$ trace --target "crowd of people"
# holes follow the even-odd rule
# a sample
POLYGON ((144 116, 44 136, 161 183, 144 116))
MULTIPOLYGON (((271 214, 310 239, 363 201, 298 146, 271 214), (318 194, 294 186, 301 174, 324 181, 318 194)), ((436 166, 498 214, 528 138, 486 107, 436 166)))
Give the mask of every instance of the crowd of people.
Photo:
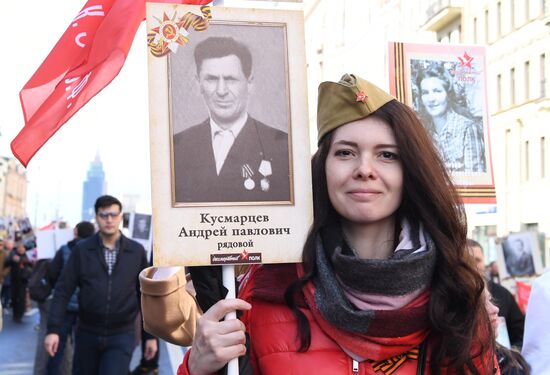
POLYGON ((158 373, 158 339, 144 331, 138 318, 140 309, 140 291, 138 279, 138 273, 149 265, 144 247, 121 233, 122 203, 115 197, 105 195, 98 198, 95 205, 96 225, 87 221, 79 222, 74 229, 74 239, 59 248, 52 259, 43 259, 39 261, 31 261, 22 242, 16 243, 11 239, 2 241, 0 281, 3 285, 2 306, 13 309, 13 322, 21 323, 30 291, 36 300, 40 313, 40 323, 37 327, 38 336, 34 367, 34 375, 83 374, 128 375, 133 351, 139 338, 135 333, 137 327, 143 343, 141 363, 130 373, 145 375, 158 373), (48 286, 48 292, 33 293, 36 284, 28 282, 35 278, 39 269, 45 270, 39 281, 48 286), (8 290, 5 284, 7 276, 11 282, 8 290))
MULTIPOLYGON (((318 150, 311 161, 314 198, 314 220, 303 250, 301 264, 251 266, 239 278, 238 298, 226 300, 220 270, 215 267, 191 267, 187 278, 182 270, 150 267, 140 274, 145 329, 173 343, 191 346, 178 370, 178 374, 200 375, 225 372, 230 361, 238 359, 240 374, 278 374, 283 368, 287 373, 436 374, 529 374, 538 359, 534 356, 528 364, 519 351, 531 338, 523 338, 524 318, 509 290, 486 278, 482 247, 466 237, 466 221, 443 158, 415 113, 376 86, 354 75, 346 75, 338 82, 323 82, 319 88, 318 109, 318 150), (510 348, 500 344, 496 337, 501 320, 506 321, 511 339, 510 348), (221 320, 228 312, 238 312, 239 319, 221 320), (193 288, 184 281, 193 280, 193 288)), ((535 351, 548 354, 548 350, 539 347, 535 351)))
MULTIPOLYGON (((465 214, 443 158, 415 112, 373 84, 357 76, 345 74, 339 82, 323 82, 319 88, 318 111, 318 149, 312 159, 314 221, 303 247, 301 264, 251 265, 240 275, 238 299, 226 299, 219 266, 190 267, 188 277, 183 270, 151 268, 143 246, 121 233, 122 203, 110 195, 100 196, 95 203, 96 225, 83 221, 75 227, 75 238, 58 250, 49 266, 46 279, 54 292, 39 304, 42 320, 35 373, 54 374, 115 375, 128 373, 136 338, 135 329, 140 310, 143 316, 141 340, 143 357, 134 374, 154 373, 158 363, 158 336, 179 345, 190 346, 179 368, 178 375, 222 374, 231 360, 239 360, 240 374, 312 373, 327 374, 545 374, 543 358, 549 358, 541 313, 548 302, 548 276, 536 281, 526 319, 511 293, 499 283, 498 277, 487 277, 482 245, 468 238, 465 214), (500 321, 505 320, 511 347, 502 344, 497 337, 500 321), (239 319, 222 320, 229 312, 238 312, 239 319), (72 366, 64 363, 63 357, 72 356, 72 366), (70 356, 68 348, 68 343, 75 344, 70 356)), ((5 270, 9 268, 11 301, 1 301, 12 308, 14 321, 20 323, 25 309, 27 283, 33 271, 24 244, 7 239, 3 243, 1 276, 5 289, 5 270)))

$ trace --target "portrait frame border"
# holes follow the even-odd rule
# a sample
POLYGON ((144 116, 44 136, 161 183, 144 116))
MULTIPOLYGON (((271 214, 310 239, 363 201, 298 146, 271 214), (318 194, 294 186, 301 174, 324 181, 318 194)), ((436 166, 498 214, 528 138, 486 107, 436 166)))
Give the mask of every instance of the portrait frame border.
MULTIPOLYGON (((178 61, 177 69, 190 68, 180 76, 186 80, 175 97, 169 92, 168 83, 170 73, 167 54, 173 53, 173 49, 152 49, 159 46, 159 22, 175 22, 185 15, 206 17, 208 9, 195 5, 156 3, 146 3, 148 39, 149 119, 151 162, 151 190, 154 266, 199 266, 219 264, 294 263, 301 261, 302 248, 313 219, 313 193, 311 179, 311 151, 308 106, 304 19, 302 10, 233 8, 210 6, 212 24, 240 27, 253 26, 274 26, 280 29, 264 30, 255 38, 255 28, 248 29, 241 40, 239 31, 226 33, 247 44, 265 40, 264 44, 274 39, 275 52, 262 57, 274 62, 265 64, 261 58, 255 59, 261 64, 257 70, 252 95, 267 95, 268 101, 258 100, 251 104, 249 110, 251 117, 256 118, 266 104, 277 114, 258 117, 276 129, 287 131, 288 137, 289 171, 292 175, 289 181, 290 193, 288 201, 236 202, 207 202, 174 204, 173 194, 174 152, 173 134, 175 129, 177 134, 201 121, 206 107, 194 113, 183 111, 176 113, 177 121, 173 120, 172 101, 189 96, 192 109, 201 99, 198 85, 188 80, 196 73, 191 54, 178 61), (264 76, 273 68, 278 69, 275 76, 264 76), (272 89, 277 90, 278 98, 273 97, 272 89), (285 86, 288 92, 283 93, 285 86)), ((192 38, 198 34, 188 33, 190 43, 199 43, 204 37, 192 38)), ((229 29, 221 27, 210 35, 220 35, 229 29)), ((254 57, 262 51, 257 47, 251 50, 254 57)), ((189 48, 186 44, 172 47, 189 48)), ((178 79, 177 72, 172 79, 178 79)))
POLYGON ((484 91, 482 96, 483 102, 483 138, 485 146, 485 156, 487 171, 481 177, 466 173, 449 173, 453 180, 466 181, 471 178, 478 180, 484 180, 484 182, 477 182, 463 183, 455 181, 456 190, 464 203, 483 203, 492 204, 496 203, 496 194, 494 172, 492 161, 490 126, 490 117, 488 109, 487 96, 487 58, 485 46, 471 45, 423 44, 414 43, 388 42, 388 60, 390 93, 403 103, 412 107, 410 80, 411 76, 410 65, 406 63, 412 60, 411 55, 422 54, 434 57, 432 61, 447 61, 436 57, 440 56, 454 54, 457 58, 467 51, 473 56, 483 58, 483 72, 482 80, 484 91))

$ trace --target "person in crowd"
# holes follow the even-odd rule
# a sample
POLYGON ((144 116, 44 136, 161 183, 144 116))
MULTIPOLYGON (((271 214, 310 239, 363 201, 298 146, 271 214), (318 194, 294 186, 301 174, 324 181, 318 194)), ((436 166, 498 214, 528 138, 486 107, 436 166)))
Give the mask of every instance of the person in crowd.
MULTIPOLYGON (((139 363, 133 370, 129 375, 155 375, 159 373, 159 367, 160 347, 158 344, 158 338, 154 337, 157 342, 157 350, 155 355, 151 357, 151 356, 148 352, 149 348, 147 347, 145 338, 149 336, 148 335, 144 328, 143 323, 143 319, 140 319, 141 337, 142 337, 141 344, 141 358, 139 363)), ((154 263, 153 262, 153 253, 151 250, 150 260, 150 264, 154 263)))
MULTIPOLYGON (((530 368, 524 357, 515 349, 509 349, 505 347, 497 342, 496 345, 496 353, 499 366, 502 375, 530 375, 531 373, 530 368)), ((486 300, 486 304, 493 330, 498 335, 499 319, 499 309, 496 305, 488 290, 485 291, 486 300)))
MULTIPOLYGON (((503 286, 488 279, 487 282, 489 292, 499 310, 499 315, 505 318, 511 345, 521 351, 524 333, 524 323, 525 319, 513 295, 503 286)), ((481 245, 476 240, 468 239, 467 242, 468 248, 475 260, 477 268, 481 275, 485 275, 485 263, 483 250, 481 245)))
POLYGON ((534 375, 546 375, 550 374, 550 316, 549 312, 550 300, 550 272, 546 272, 532 283, 532 288, 527 307, 525 325, 525 332, 522 353, 529 364, 534 375))
MULTIPOLYGON (((76 332, 73 372, 83 375, 119 375, 128 373, 135 340, 134 324, 139 308, 140 293, 138 279, 138 273, 148 265, 144 248, 138 243, 124 236, 119 229, 122 218, 122 204, 114 197, 105 195, 98 198, 95 203, 96 222, 99 228, 99 232, 75 245, 56 285, 50 309, 46 337, 44 341, 45 349, 52 358, 59 349, 61 331, 65 323, 66 310, 70 300, 77 287, 79 288, 78 309, 78 326, 76 332)), ((147 340, 147 345, 151 348, 150 352, 153 356, 157 349, 155 340, 147 340)))
POLYGON ((493 261, 489 263, 489 264, 486 271, 488 275, 489 279, 495 283, 500 284, 500 275, 498 265, 496 261, 493 261))
POLYGON ((8 310, 11 306, 11 268, 8 263, 9 257, 14 248, 14 242, 11 238, 6 238, 3 242, 4 253, 5 257, 4 266, 4 271, 3 273, 4 281, 2 286, 1 297, 2 306, 8 310))
POLYGON ((196 313, 201 310, 192 296, 182 290, 186 280, 177 273, 148 290, 157 292, 145 295, 146 284, 155 284, 159 270, 149 268, 140 275, 144 294, 143 309, 146 326, 160 337, 194 341, 177 373, 197 375, 216 373, 230 360, 240 357, 250 364, 249 370, 256 374, 303 373, 330 374, 499 374, 495 356, 494 335, 486 305, 484 280, 467 258, 465 215, 447 171, 422 124, 412 110, 372 84, 356 76, 345 74, 339 82, 323 82, 319 88, 317 124, 319 147, 312 160, 314 203, 314 222, 303 248, 302 264, 252 265, 241 281, 238 298, 219 301, 203 313, 194 329, 196 313), (244 311, 239 319, 220 321, 226 314, 235 310, 244 311), (164 307, 164 325, 153 322, 164 307))
POLYGON ((26 306, 26 294, 28 281, 32 271, 32 263, 26 253, 26 248, 22 243, 18 243, 15 248, 10 254, 7 263, 7 265, 11 267, 11 297, 13 312, 13 321, 17 323, 22 323, 22 318, 25 312, 26 306))
MULTIPOLYGON (((6 276, 9 271, 9 268, 5 265, 7 258, 5 250, 4 243, 2 239, 0 239, 0 296, 2 291, 4 280, 6 276)), ((0 332, 2 331, 3 323, 3 307, 1 299, 0 301, 0 332)))
POLYGON ((458 113, 453 108, 455 97, 451 79, 443 66, 437 65, 420 71, 416 79, 420 97, 419 106, 419 113, 433 140, 449 172, 464 172, 469 173, 486 172, 483 137, 475 121, 458 113))
MULTIPOLYGON (((78 288, 71 297, 66 310, 63 324, 59 332, 59 342, 58 349, 53 357, 47 356, 46 371, 46 375, 55 375, 62 374, 63 362, 67 341, 69 337, 73 338, 73 331, 77 322, 78 312, 78 288)), ((67 263, 73 250, 78 242, 93 235, 95 231, 94 225, 88 221, 82 221, 77 224, 74 229, 74 238, 58 250, 51 262, 48 271, 48 280, 54 288, 64 268, 67 263)), ((50 299, 45 300, 45 308, 44 312, 46 322, 51 301, 50 299)), ((42 338, 38 344, 42 352, 44 349, 42 338)), ((68 358, 73 358, 73 349, 68 354, 68 358)), ((44 321, 44 333, 46 330, 46 323, 44 321)), ((70 340, 73 344, 75 340, 70 340)), ((67 362, 72 363, 72 360, 67 362)))

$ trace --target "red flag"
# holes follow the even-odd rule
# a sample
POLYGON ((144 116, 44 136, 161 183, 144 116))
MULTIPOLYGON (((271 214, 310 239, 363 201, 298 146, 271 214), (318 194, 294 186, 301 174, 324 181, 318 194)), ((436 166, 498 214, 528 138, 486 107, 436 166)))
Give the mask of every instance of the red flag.
MULTIPOLYGON (((11 149, 16 158, 25 166, 50 137, 84 105, 94 96, 111 82, 121 70, 139 25, 145 16, 145 1, 133 0, 89 0, 72 22, 43 63, 19 93, 24 116, 25 126, 11 143, 11 149)), ((209 4, 213 0, 153 0, 162 3, 177 3, 203 5, 209 4)))

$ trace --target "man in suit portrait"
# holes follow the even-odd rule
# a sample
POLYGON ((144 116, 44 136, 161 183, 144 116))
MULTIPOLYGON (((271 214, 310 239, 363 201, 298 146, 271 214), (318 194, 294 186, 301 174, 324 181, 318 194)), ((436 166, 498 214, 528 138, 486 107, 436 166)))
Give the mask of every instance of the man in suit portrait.
MULTIPOLYGON (((290 178, 289 167, 288 134, 253 118, 248 112, 249 94, 254 81, 252 55, 247 46, 230 37, 210 37, 197 44, 194 53, 196 67, 196 78, 209 115, 205 120, 174 135, 173 140, 173 158, 175 185, 175 203, 290 201, 290 178)), ((253 98, 264 101, 269 105, 269 97, 253 98)))
POLYGON ((149 215, 135 214, 134 221, 133 229, 132 238, 137 239, 149 240, 150 225, 151 218, 149 215))

